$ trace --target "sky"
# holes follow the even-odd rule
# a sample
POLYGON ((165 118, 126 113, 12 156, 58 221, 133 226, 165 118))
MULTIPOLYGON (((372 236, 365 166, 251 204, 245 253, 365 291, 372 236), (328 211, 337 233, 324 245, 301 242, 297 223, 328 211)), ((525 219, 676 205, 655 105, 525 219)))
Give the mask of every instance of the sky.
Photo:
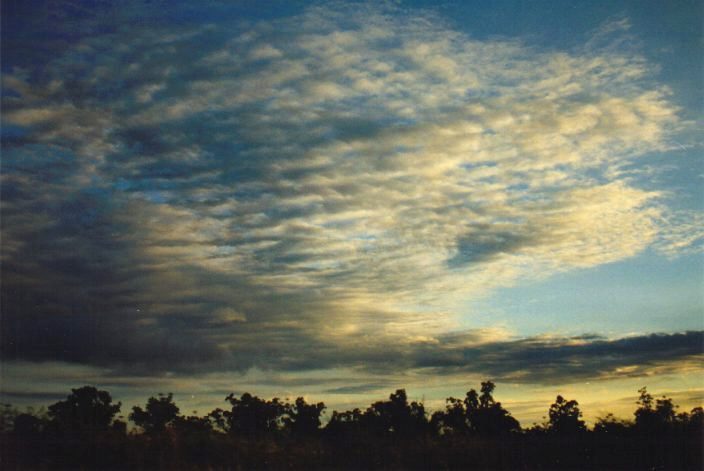
POLYGON ((328 411, 365 406, 400 388, 433 410, 489 379, 497 383, 496 397, 525 425, 540 421, 557 393, 578 400, 589 421, 609 411, 628 418, 640 387, 671 396, 685 411, 704 402, 704 176, 702 126, 704 63, 704 4, 700 1, 539 1, 259 2, 67 1, 3 1, 2 22, 2 82, 0 400, 15 404, 50 404, 84 383, 105 388, 128 408, 159 392, 171 392, 183 411, 209 412, 230 393, 250 392, 263 397, 304 397, 328 404, 328 411))

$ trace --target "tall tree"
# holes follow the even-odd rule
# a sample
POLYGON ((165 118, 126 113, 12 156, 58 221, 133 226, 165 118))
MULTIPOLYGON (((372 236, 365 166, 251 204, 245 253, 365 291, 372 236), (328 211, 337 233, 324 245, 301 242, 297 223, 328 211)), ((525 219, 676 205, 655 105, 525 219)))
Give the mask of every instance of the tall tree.
POLYGON ((89 434, 109 430, 115 416, 120 411, 121 403, 113 404, 110 394, 91 386, 85 386, 72 391, 65 401, 60 401, 48 407, 48 413, 51 427, 56 431, 63 433, 72 433, 89 434))
POLYGON ((675 421, 677 406, 673 404, 672 399, 664 396, 660 399, 656 399, 648 392, 646 386, 638 390, 639 398, 637 402, 638 407, 634 413, 635 417, 636 428, 641 432, 648 433, 663 432, 672 427, 675 421))
POLYGON ((147 434, 155 434, 164 432, 167 426, 173 423, 177 418, 180 411, 174 402, 172 392, 165 395, 160 393, 157 398, 151 397, 148 399, 145 410, 138 406, 133 406, 133 411, 129 416, 130 420, 143 429, 147 434))
POLYGON ((503 408, 500 402, 496 402, 492 395, 496 385, 492 381, 481 382, 480 396, 473 389, 468 392, 465 401, 466 415, 470 430, 481 435, 503 435, 520 430, 520 424, 507 410, 503 408))
POLYGON ((408 403, 406 392, 404 389, 400 389, 390 395, 388 401, 379 401, 371 405, 366 411, 363 419, 366 425, 378 433, 396 435, 407 435, 422 432, 426 430, 428 424, 423 404, 416 402, 408 403))
POLYGON ((293 434, 298 436, 315 434, 318 430, 321 424, 320 417, 325 407, 324 403, 320 402, 316 404, 307 404, 303 397, 297 397, 295 403, 286 407, 287 411, 286 426, 290 429, 293 434))
POLYGON ((431 419, 431 425, 434 430, 441 435, 462 434, 469 431, 465 402, 457 398, 451 397, 446 399, 445 411, 437 411, 432 414, 431 419))
POLYGON ((585 421, 581 420, 582 413, 576 400, 567 400, 560 395, 558 395, 555 402, 550 406, 549 413, 549 423, 548 428, 550 431, 562 434, 574 434, 586 431, 585 421))
POLYGON ((226 397, 231 406, 231 410, 221 412, 225 428, 232 434, 250 437, 260 437, 265 434, 283 428, 286 411, 286 405, 277 398, 267 401, 245 392, 239 399, 232 394, 226 397))

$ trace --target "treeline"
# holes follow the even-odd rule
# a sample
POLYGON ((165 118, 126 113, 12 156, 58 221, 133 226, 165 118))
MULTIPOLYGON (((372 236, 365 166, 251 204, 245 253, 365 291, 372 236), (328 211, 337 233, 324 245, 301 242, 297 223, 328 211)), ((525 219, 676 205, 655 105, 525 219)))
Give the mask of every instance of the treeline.
POLYGON ((322 403, 308 403, 301 397, 292 402, 276 398, 267 400, 248 394, 226 396, 227 407, 203 415, 183 415, 170 394, 149 398, 144 407, 135 406, 126 418, 134 424, 130 431, 110 393, 89 386, 73 389, 66 399, 51 405, 45 410, 20 412, 6 404, 0 413, 1 469, 396 469, 702 469, 704 413, 701 407, 682 413, 669 397, 655 398, 642 387, 633 420, 620 420, 610 414, 597 420, 592 430, 585 425, 577 401, 559 397, 549 406, 545 423, 525 429, 493 396, 495 385, 489 381, 482 383, 479 392, 471 389, 464 398, 447 398, 445 409, 429 413, 421 402, 409 402, 403 388, 363 410, 333 411, 329 421, 323 426, 321 418, 326 406, 322 403))

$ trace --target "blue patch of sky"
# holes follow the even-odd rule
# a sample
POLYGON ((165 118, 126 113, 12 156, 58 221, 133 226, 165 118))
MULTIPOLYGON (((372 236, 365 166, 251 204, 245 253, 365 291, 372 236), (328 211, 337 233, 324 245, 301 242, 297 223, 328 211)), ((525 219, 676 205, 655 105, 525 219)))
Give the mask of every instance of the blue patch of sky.
POLYGON ((162 204, 167 203, 170 199, 168 195, 163 192, 159 191, 155 191, 147 191, 143 193, 144 197, 149 201, 156 204, 162 204))
POLYGON ((510 185, 505 189, 509 192, 523 193, 524 192, 530 189, 530 188, 529 184, 525 183, 518 183, 510 185))
POLYGON ((267 209, 262 212, 272 220, 279 220, 292 219, 304 217, 314 212, 319 205, 314 203, 315 204, 309 204, 292 207, 291 206, 283 207, 276 207, 274 206, 267 209))
POLYGON ((467 326, 477 327, 503 325, 523 337, 548 332, 572 335, 588 332, 598 332, 615 336, 638 332, 672 332, 703 329, 704 325, 704 255, 685 256, 672 260, 647 250, 642 256, 623 261, 557 275, 545 280, 523 283, 518 286, 499 289, 488 299, 468 304, 467 311, 473 313, 463 318, 467 326))
POLYGON ((341 219, 322 223, 321 226, 325 228, 330 228, 341 229, 352 226, 360 221, 356 218, 348 218, 344 219, 341 219))
POLYGON ((166 8, 163 13, 168 23, 192 24, 215 23, 220 21, 224 18, 233 19, 241 19, 251 21, 272 20, 293 15, 300 13, 305 6, 311 3, 300 0, 270 0, 263 2, 256 0, 243 0, 235 2, 209 1, 201 3, 182 2, 177 8, 166 8))
POLYGON ((364 234, 357 234, 352 238, 354 239, 368 241, 375 241, 379 238, 376 235, 363 233, 364 234))
POLYGON ((113 186, 116 190, 121 191, 128 191, 133 187, 133 183, 130 181, 120 178, 113 183, 113 186))
POLYGON ((21 138, 26 136, 32 131, 26 127, 10 124, 3 124, 0 129, 0 134, 4 143, 7 139, 11 140, 21 138))
POLYGON ((669 194, 665 198, 669 207, 675 209, 698 210, 704 209, 704 162, 701 145, 696 147, 679 147, 675 142, 675 147, 665 153, 659 152, 647 153, 636 161, 623 167, 624 172, 633 172, 633 181, 637 186, 648 190, 659 191, 665 189, 669 194), (642 172, 648 169, 653 171, 642 172))
POLYGON ((465 91, 464 96, 466 98, 470 101, 477 98, 498 98, 501 94, 499 90, 491 89, 487 88, 473 89, 470 88, 465 91))
POLYGON ((177 190, 184 189, 184 185, 177 180, 173 180, 166 178, 156 178, 147 178, 131 179, 119 178, 112 181, 110 185, 112 189, 121 192, 126 192, 130 193, 134 192, 141 193, 145 195, 150 192, 161 194, 163 198, 173 201, 174 197, 178 195, 177 190), (173 196, 167 198, 168 194, 173 196))
POLYGON ((113 208, 112 193, 110 189, 102 188, 87 188, 81 190, 65 201, 61 202, 57 208, 58 212, 61 216, 59 224, 69 230, 92 228, 98 222, 102 221, 107 213, 113 208))
POLYGON ((214 248, 214 257, 225 257, 230 256, 236 253, 238 249, 232 245, 220 245, 214 248))
POLYGON ((22 96, 20 92, 14 89, 9 86, 3 86, 1 90, 1 94, 3 98, 17 98, 22 96))
POLYGON ((480 168, 489 167, 497 167, 499 163, 493 162, 488 162, 476 163, 470 162, 466 162, 461 164, 460 163, 460 167, 466 170, 472 170, 480 168))
POLYGON ((243 201, 252 201, 270 196, 263 192, 258 188, 246 188, 239 187, 235 184, 231 192, 231 196, 237 200, 243 201))
POLYGON ((2 172, 20 174, 25 172, 37 175, 47 181, 59 182, 71 176, 78 167, 79 163, 71 151, 53 146, 47 146, 39 144, 31 144, 20 147, 10 147, 2 150, 2 172))

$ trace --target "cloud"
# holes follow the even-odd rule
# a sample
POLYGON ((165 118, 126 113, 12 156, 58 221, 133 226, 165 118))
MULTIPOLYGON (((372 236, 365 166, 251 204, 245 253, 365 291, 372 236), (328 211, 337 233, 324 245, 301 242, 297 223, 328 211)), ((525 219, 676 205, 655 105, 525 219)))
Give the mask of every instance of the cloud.
POLYGON ((346 386, 329 389, 324 392, 330 394, 353 394, 366 393, 378 391, 386 387, 387 385, 383 383, 370 383, 364 384, 350 386, 346 386))
MULTIPOLYGON (((253 392, 264 397, 292 397, 303 394, 325 401, 331 409, 366 406, 370 395, 381 397, 396 388, 407 388, 412 397, 420 399, 419 390, 430 399, 426 404, 436 409, 443 407, 445 396, 463 393, 483 380, 490 379, 508 387, 509 391, 527 387, 545 398, 530 404, 510 399, 511 409, 535 419, 544 413, 557 388, 572 396, 577 395, 582 403, 584 385, 589 383, 592 390, 601 391, 603 382, 620 383, 621 395, 628 391, 635 395, 638 385, 677 387, 671 377, 698 377, 701 373, 703 332, 656 334, 610 339, 594 335, 574 337, 543 336, 518 339, 507 337, 505 333, 478 330, 452 333, 430 340, 390 344, 358 345, 356 349, 323 348, 319 345, 302 347, 300 354, 308 363, 295 363, 279 354, 259 357, 262 367, 236 373, 226 368, 197 368, 163 375, 153 370, 128 369, 92 367, 60 362, 5 361, 4 377, 12 380, 4 382, 0 394, 7 400, 26 403, 31 400, 60 400, 66 393, 45 391, 65 391, 82 384, 93 384, 112 392, 114 397, 126 404, 142 403, 147 396, 159 391, 173 391, 179 404, 205 412, 222 405, 222 398, 231 393, 253 392)), ((605 410, 630 413, 635 397, 609 408, 601 399, 583 404, 591 410, 590 415, 605 410)), ((697 403, 699 396, 688 397, 681 391, 667 394, 687 403, 697 403)), ((261 351, 268 352, 272 346, 266 344, 261 351)))
POLYGON ((613 379, 627 377, 643 377, 663 372, 671 374, 677 371, 698 370, 702 355, 702 345, 704 341, 704 332, 688 332, 673 334, 655 334, 620 338, 611 340, 587 336, 568 338, 552 337, 538 337, 490 343, 484 345, 464 347, 453 339, 427 349, 420 349, 414 353, 418 366, 432 368, 435 374, 456 374, 462 371, 481 374, 504 381, 522 383, 561 384, 586 380, 613 379))
MULTIPOLYGON (((335 4, 308 8, 297 16, 244 24, 227 18, 176 28, 165 22, 126 22, 102 31, 98 17, 83 22, 85 35, 56 30, 67 39, 49 61, 21 62, 3 74, 3 123, 21 129, 20 137, 3 141, 2 356, 9 359, 58 360, 136 371, 281 369, 294 371, 362 364, 374 366, 389 364, 386 345, 410 367, 461 368, 472 352, 485 360, 482 372, 515 377, 512 352, 531 353, 536 361, 573 350, 563 345, 503 342, 505 369, 488 361, 492 347, 448 348, 444 334, 459 328, 458 309, 468 300, 523 280, 625 259, 660 243, 668 253, 685 252, 692 242, 686 231, 675 230, 661 191, 642 189, 616 170, 647 152, 667 149, 671 138, 682 126, 667 89, 650 78, 644 58, 592 46, 573 51, 541 51, 515 40, 473 40, 428 13, 414 14, 389 6, 335 4)), ((579 374, 578 368, 558 363, 530 378, 579 374)), ((585 347, 573 351, 578 359, 593 359, 585 347)))

